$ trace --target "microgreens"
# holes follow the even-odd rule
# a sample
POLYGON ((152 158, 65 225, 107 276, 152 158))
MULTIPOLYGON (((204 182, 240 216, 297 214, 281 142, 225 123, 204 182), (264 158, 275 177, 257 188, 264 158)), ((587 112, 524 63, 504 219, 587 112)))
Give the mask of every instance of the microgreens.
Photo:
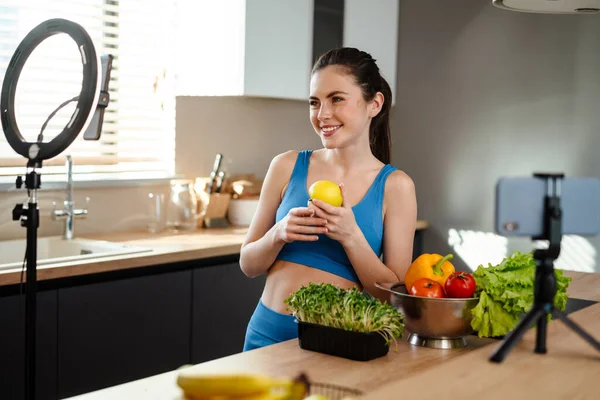
POLYGON ((310 283, 308 287, 303 286, 284 301, 298 321, 338 328, 350 331, 365 332, 376 332, 382 335, 388 344, 393 340, 402 336, 404 325, 404 316, 394 307, 375 298, 366 296, 355 287, 349 290, 339 288, 331 284, 318 284, 310 283))

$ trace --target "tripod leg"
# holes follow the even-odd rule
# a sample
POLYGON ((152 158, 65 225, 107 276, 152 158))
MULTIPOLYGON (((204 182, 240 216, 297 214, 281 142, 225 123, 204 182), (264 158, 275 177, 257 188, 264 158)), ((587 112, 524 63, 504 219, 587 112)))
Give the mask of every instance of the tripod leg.
POLYGON ((586 341, 594 347, 595 347, 597 351, 600 351, 600 343, 573 321, 564 313, 558 310, 554 309, 555 314, 571 329, 586 341))
POLYGON ((503 361, 503 360, 510 350, 514 347, 524 334, 531 326, 535 322, 541 317, 545 317, 546 313, 542 307, 534 307, 528 312, 512 331, 508 333, 502 342, 492 354, 490 361, 498 363, 503 361))
POLYGON ((547 327, 547 315, 546 313, 540 317, 537 322, 536 341, 535 353, 544 354, 548 351, 546 349, 547 327))

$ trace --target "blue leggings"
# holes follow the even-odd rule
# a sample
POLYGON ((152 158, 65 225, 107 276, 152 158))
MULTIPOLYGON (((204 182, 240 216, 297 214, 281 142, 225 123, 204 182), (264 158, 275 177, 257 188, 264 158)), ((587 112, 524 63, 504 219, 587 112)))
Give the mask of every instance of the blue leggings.
POLYGON ((246 351, 274 344, 296 338, 298 337, 298 328, 295 317, 277 312, 265 306, 263 302, 259 300, 258 304, 249 322, 246 333, 243 351, 246 351))

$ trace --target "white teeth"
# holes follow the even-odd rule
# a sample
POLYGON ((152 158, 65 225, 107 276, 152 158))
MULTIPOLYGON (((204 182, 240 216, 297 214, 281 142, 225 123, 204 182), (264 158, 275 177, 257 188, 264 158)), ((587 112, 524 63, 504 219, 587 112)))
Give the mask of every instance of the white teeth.
POLYGON ((330 127, 324 128, 326 127, 322 128, 322 131, 327 132, 329 132, 337 129, 342 126, 340 125, 338 126, 330 127))

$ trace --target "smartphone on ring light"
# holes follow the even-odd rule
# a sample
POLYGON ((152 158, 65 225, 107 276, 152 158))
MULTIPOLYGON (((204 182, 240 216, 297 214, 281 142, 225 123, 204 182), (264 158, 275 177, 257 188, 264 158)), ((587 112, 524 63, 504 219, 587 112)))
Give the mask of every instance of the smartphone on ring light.
MULTIPOLYGON (((545 197, 549 192, 547 180, 533 177, 502 177, 497 181, 495 195, 495 229, 498 234, 505 236, 525 236, 538 237, 543 234, 544 226, 544 205, 545 197)), ((583 236, 593 236, 600 233, 600 179, 593 177, 565 177, 560 180, 560 204, 562 211, 562 233, 583 236)))
POLYGON ((113 55, 109 54, 100 56, 102 68, 100 95, 99 101, 91 121, 83 135, 84 140, 99 140, 102 131, 102 127, 105 110, 109 101, 109 96, 108 92, 109 88, 110 75, 112 70, 113 55))

